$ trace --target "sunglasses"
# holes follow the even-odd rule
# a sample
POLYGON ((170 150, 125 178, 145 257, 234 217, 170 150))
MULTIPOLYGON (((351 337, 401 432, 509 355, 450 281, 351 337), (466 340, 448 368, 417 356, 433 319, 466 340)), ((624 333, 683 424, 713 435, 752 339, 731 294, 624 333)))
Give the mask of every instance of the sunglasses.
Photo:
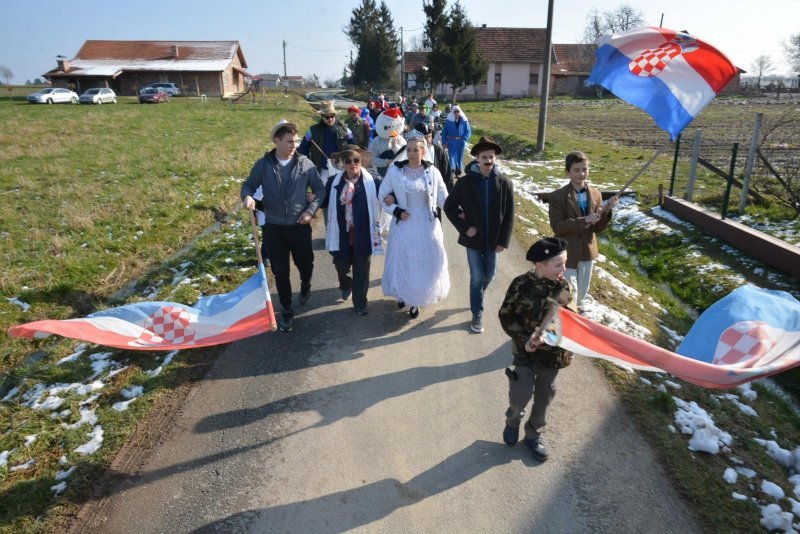
POLYGON ((345 158, 344 161, 345 164, 358 164, 361 162, 361 158, 345 158))
POLYGON ((337 116, 334 114, 330 114, 332 115, 323 115, 324 118, 327 119, 335 118, 337 116))

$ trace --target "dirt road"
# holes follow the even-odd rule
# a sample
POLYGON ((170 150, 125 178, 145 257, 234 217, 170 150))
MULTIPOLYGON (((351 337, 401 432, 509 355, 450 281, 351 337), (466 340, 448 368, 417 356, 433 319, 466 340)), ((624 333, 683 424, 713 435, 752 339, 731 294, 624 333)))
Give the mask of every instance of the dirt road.
POLYGON ((497 278, 487 292, 486 333, 478 335, 469 332, 468 271, 464 249, 457 245, 454 228, 444 223, 452 286, 447 300, 412 320, 381 294, 382 257, 373 261, 369 316, 356 316, 349 301, 341 304, 329 255, 322 250, 322 226, 315 227, 316 266, 312 301, 298 315, 293 334, 270 333, 228 346, 206 377, 185 400, 172 430, 135 475, 127 477, 95 513, 90 529, 108 532, 338 532, 352 530, 375 532, 700 532, 699 528, 596 368, 580 358, 561 373, 546 439, 552 459, 540 465, 522 444, 510 449, 501 442, 508 387, 503 370, 511 361, 509 342, 495 316, 510 279, 529 268, 517 244, 501 255, 497 278))

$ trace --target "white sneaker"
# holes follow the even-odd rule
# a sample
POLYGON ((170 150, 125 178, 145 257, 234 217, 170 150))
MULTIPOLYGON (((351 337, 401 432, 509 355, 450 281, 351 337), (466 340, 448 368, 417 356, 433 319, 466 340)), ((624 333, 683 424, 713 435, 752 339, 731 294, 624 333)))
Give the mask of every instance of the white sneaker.
POLYGON ((471 331, 475 333, 481 333, 485 330, 482 324, 482 318, 478 316, 473 316, 470 326, 471 331))

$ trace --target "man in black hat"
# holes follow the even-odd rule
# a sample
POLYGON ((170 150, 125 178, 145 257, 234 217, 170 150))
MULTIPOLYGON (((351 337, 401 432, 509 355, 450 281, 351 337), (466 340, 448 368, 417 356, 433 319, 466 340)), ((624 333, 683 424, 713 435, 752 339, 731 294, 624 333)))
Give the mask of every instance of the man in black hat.
POLYGON ((528 272, 515 278, 510 285, 498 314, 503 329, 512 339, 513 369, 505 369, 509 380, 509 407, 506 413, 506 424, 503 434, 504 443, 513 447, 519 440, 519 428, 527 405, 533 395, 533 403, 530 417, 525 425, 524 443, 530 447, 533 456, 542 462, 548 458, 548 452, 540 436, 546 423, 547 409, 555 395, 555 380, 559 370, 571 363, 571 354, 563 349, 545 344, 542 336, 557 311, 557 306, 569 304, 571 298, 569 285, 564 276, 567 258, 567 242, 563 238, 554 237, 542 239, 533 244, 527 252, 526 259, 534 263, 534 268, 528 272))
POLYGON ((470 328, 474 333, 483 333, 483 298, 485 290, 495 276, 497 255, 508 247, 511 237, 514 215, 514 197, 512 183, 499 172, 495 165, 497 155, 502 154, 502 148, 489 137, 481 137, 479 142, 472 147, 471 154, 477 158, 466 167, 466 174, 458 179, 444 205, 444 211, 459 233, 458 243, 467 248, 467 255, 470 272, 470 305, 472 313, 470 328))

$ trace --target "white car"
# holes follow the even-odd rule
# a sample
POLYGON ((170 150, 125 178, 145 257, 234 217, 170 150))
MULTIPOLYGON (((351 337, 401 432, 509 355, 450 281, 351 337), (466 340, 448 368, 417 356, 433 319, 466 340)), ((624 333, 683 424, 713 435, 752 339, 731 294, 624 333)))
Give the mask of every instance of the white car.
POLYGON ((66 103, 76 104, 79 100, 78 94, 65 88, 46 88, 27 96, 27 101, 32 104, 41 103, 45 104, 66 103))
POLYGON ((86 91, 80 95, 80 103, 93 104, 111 103, 116 104, 117 102, 117 97, 113 90, 106 88, 94 88, 86 91))

